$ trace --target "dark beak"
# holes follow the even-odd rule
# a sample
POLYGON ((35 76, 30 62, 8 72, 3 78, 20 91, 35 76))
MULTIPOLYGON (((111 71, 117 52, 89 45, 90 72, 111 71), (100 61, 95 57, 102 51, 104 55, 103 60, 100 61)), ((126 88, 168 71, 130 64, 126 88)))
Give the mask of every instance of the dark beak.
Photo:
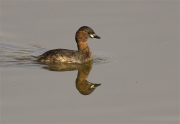
POLYGON ((99 37, 99 36, 95 34, 94 37, 94 38, 101 39, 101 37, 99 37))

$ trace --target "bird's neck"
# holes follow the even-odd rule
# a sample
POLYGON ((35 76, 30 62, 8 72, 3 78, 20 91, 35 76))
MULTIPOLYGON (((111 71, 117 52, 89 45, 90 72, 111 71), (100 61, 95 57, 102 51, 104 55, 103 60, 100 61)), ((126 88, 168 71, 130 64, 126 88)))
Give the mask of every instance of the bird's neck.
POLYGON ((77 43, 78 51, 81 52, 85 53, 90 52, 90 50, 87 43, 85 42, 87 41, 78 41, 77 43))

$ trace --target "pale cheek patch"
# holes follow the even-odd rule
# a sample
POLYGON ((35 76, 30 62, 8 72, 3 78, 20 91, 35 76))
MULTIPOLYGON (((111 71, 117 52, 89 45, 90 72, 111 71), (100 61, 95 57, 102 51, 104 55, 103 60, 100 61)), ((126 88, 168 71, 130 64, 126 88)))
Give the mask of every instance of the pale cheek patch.
POLYGON ((94 38, 94 35, 92 34, 89 35, 91 36, 89 37, 94 38))
POLYGON ((93 84, 90 88, 95 88, 93 84))

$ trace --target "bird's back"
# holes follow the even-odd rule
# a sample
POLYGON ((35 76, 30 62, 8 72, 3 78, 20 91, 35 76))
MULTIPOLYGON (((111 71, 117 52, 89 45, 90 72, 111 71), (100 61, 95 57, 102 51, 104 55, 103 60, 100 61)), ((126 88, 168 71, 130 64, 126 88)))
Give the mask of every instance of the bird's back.
POLYGON ((43 54, 39 56, 38 57, 37 61, 42 62, 55 62, 70 63, 81 63, 87 61, 92 60, 91 53, 89 53, 83 54, 78 51, 74 50, 62 49, 56 49, 48 51, 43 54))

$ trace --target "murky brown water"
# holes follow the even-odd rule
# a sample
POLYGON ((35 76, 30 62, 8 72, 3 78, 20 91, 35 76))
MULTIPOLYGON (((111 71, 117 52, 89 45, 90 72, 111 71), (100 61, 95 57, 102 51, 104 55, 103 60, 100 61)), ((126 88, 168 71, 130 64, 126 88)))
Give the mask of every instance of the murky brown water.
POLYGON ((11 1, 1 0, 1 30, 0 53, 0 99, 0 107, 1 123, 167 123, 174 124, 179 123, 179 26, 179 1, 90 1, 86 2, 80 1, 20 1, 11 1), (76 30, 83 25, 89 26, 103 39, 99 40, 89 40, 88 43, 94 56, 93 63, 87 63, 83 65, 69 64, 56 65, 52 64, 46 65, 35 62, 35 57, 50 49, 62 48, 71 49, 77 49, 74 37, 76 30))

